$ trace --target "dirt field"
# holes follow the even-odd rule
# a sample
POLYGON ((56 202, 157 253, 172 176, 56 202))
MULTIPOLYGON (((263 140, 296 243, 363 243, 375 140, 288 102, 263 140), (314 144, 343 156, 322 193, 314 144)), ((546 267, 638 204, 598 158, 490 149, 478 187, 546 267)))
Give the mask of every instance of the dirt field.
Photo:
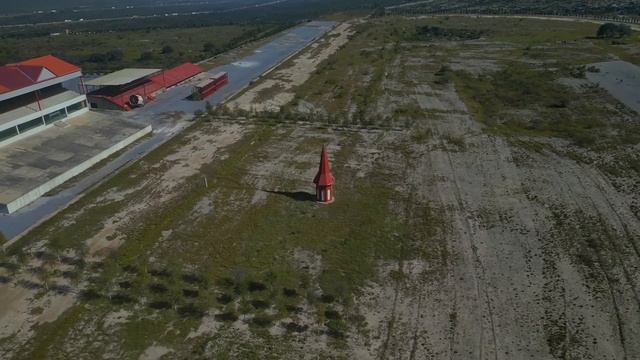
POLYGON ((378 359, 632 359, 640 357, 640 157, 640 122, 639 115, 587 80, 584 65, 620 58, 637 64, 638 37, 616 45, 588 38, 598 27, 592 24, 514 19, 424 19, 384 18, 346 24, 272 73, 236 100, 263 108, 219 110, 90 193, 80 201, 24 237, 0 258, 0 332, 0 358, 57 358, 378 359), (314 204, 312 183, 322 144, 328 144, 335 178, 337 201, 328 207, 314 204), (307 68, 315 55, 326 59, 307 68))

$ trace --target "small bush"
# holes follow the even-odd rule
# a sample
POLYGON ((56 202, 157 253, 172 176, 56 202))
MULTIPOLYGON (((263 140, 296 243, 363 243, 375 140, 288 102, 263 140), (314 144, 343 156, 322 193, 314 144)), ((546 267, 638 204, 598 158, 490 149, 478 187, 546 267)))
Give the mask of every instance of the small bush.
POLYGON ((189 317, 198 318, 204 316, 204 311, 192 303, 179 307, 178 307, 177 311, 180 316, 185 317, 189 317))
POLYGON ((248 284, 248 289, 250 292, 261 291, 266 290, 267 289, 266 285, 260 282, 254 281, 250 281, 248 284))
POLYGON ((204 279, 201 277, 195 274, 185 274, 182 276, 182 280, 187 283, 192 284, 200 284, 204 283, 204 279))
POLYGON ((229 303, 235 299, 231 295, 224 293, 217 297, 216 300, 221 304, 225 305, 229 303))
POLYGON ((228 277, 223 277, 225 278, 222 278, 216 282, 219 286, 227 288, 232 288, 236 285, 235 284, 234 280, 228 277))
POLYGON ((292 298, 297 297, 298 295, 297 291, 294 289, 287 288, 283 288, 283 295, 287 297, 292 298))
POLYGON ((165 55, 173 53, 174 51, 173 47, 166 45, 161 50, 161 54, 165 55))
POLYGON ((168 288, 164 285, 159 283, 155 283, 148 286, 151 292, 156 293, 164 293, 168 291, 168 288))
POLYGON ((325 311, 325 317, 328 319, 337 320, 341 319, 341 316, 339 312, 334 310, 328 309, 326 310, 325 311))
POLYGON ((327 334, 332 337, 339 339, 345 338, 348 330, 347 326, 343 321, 339 320, 328 320, 325 325, 327 328, 327 334))
POLYGON ((67 265, 80 267, 84 267, 85 263, 85 262, 82 258, 78 257, 77 257, 64 256, 60 259, 63 264, 67 265))
POLYGON ((256 325, 260 327, 266 327, 271 325, 273 321, 274 320, 270 317, 265 315, 256 315, 252 320, 252 324, 256 325))
POLYGON ((170 278, 172 273, 165 269, 151 269, 148 273, 155 277, 170 278))
POLYGON ((570 75, 575 78, 585 78, 587 69, 585 65, 580 65, 582 66, 577 66, 571 69, 570 71, 570 75))
POLYGON ((329 304, 335 302, 335 298, 333 295, 329 294, 324 294, 320 296, 320 300, 321 302, 329 304))
POLYGON ((96 299, 102 298, 100 294, 97 290, 93 289, 87 289, 80 292, 80 299, 87 301, 98 300, 96 299))
POLYGON ((619 38, 633 34, 630 26, 624 24, 606 23, 599 27, 597 33, 597 37, 602 38, 619 38))
POLYGON ((4 268, 8 271, 13 273, 14 272, 18 271, 20 267, 19 265, 13 262, 7 261, 2 261, 4 262, 0 262, 0 268, 4 268))
POLYGON ((113 294, 110 298, 111 303, 115 305, 120 305, 134 302, 134 299, 130 296, 126 294, 122 293, 113 294))
POLYGON ((264 309, 269 307, 270 305, 267 301, 261 300, 253 300, 250 302, 253 307, 257 309, 264 309))
POLYGON ((172 304, 170 302, 166 301, 153 301, 149 303, 148 306, 153 309, 160 310, 170 309, 172 308, 172 304))
POLYGON ((298 306, 292 305, 286 305, 285 308, 287 311, 288 312, 292 314, 299 314, 303 312, 303 308, 298 306))
POLYGON ((301 325, 293 322, 290 322, 285 325, 286 330, 289 332, 301 333, 307 330, 309 326, 305 325, 301 325))
POLYGON ((80 275, 79 272, 70 270, 66 270, 62 272, 62 277, 66 279, 74 280, 79 279, 80 275))
POLYGON ((138 274, 139 272, 138 268, 132 265, 126 265, 122 267, 123 271, 130 274, 138 274))
POLYGON ((216 314, 214 317, 215 319, 219 321, 230 322, 234 322, 238 320, 238 316, 236 313, 232 312, 225 312, 227 313, 216 314))
POLYGON ((428 41, 431 40, 446 39, 451 41, 470 40, 478 39, 482 36, 483 32, 481 31, 462 29, 456 29, 444 28, 436 26, 430 26, 420 26, 416 28, 414 36, 412 40, 428 41))
POLYGON ((184 296, 190 298, 197 298, 199 295, 199 291, 197 290, 187 289, 183 289, 182 291, 184 296))

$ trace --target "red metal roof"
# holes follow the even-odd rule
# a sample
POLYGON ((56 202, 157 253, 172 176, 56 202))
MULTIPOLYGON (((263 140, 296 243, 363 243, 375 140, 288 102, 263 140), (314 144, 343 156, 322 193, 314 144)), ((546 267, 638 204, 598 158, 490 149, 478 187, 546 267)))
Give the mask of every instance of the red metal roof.
POLYGON ((334 178, 331 172, 326 145, 323 145, 320 163, 318 172, 313 181, 316 185, 323 186, 329 186, 334 184, 334 178))
POLYGON ((140 81, 138 85, 131 83, 123 86, 121 91, 119 87, 108 86, 97 90, 90 93, 89 96, 94 96, 101 97, 113 103, 125 111, 130 110, 129 99, 131 95, 140 95, 148 101, 154 99, 154 94, 159 91, 176 85, 204 71, 198 66, 190 63, 186 63, 140 81))
POLYGON ((100 97, 105 99, 118 106, 123 110, 127 111, 131 109, 129 104, 130 96, 135 95, 140 95, 147 101, 152 100, 155 93, 156 93, 164 88, 161 84, 151 81, 149 79, 145 79, 137 85, 133 85, 129 87, 122 88, 117 86, 107 86, 97 90, 93 91, 88 94, 89 97, 100 97))
POLYGON ((41 82, 81 71, 79 67, 68 63, 53 56, 49 55, 25 61, 15 64, 11 64, 0 67, 0 94, 18 90, 41 82))
POLYGON ((203 72, 202 68, 194 64, 190 63, 186 63, 167 70, 157 75, 151 77, 150 80, 161 85, 166 88, 174 86, 203 72))
POLYGON ((26 87, 34 84, 34 82, 26 75, 17 68, 8 66, 0 68, 0 85, 5 89, 2 93, 8 92, 26 87))
POLYGON ((28 65, 46 68, 54 74, 59 77, 67 75, 72 73, 82 71, 79 67, 64 61, 54 56, 50 55, 40 57, 24 61, 15 65, 28 65))

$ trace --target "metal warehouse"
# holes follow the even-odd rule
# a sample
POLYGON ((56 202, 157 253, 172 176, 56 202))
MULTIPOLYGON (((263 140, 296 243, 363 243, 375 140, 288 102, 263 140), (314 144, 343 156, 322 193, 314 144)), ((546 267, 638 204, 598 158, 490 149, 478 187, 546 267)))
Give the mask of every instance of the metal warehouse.
POLYGON ((147 102, 155 100, 157 94, 192 78, 204 71, 198 66, 190 63, 186 63, 165 71, 158 69, 125 69, 88 81, 86 85, 90 91, 88 97, 92 108, 128 111, 138 106, 142 106, 147 102))

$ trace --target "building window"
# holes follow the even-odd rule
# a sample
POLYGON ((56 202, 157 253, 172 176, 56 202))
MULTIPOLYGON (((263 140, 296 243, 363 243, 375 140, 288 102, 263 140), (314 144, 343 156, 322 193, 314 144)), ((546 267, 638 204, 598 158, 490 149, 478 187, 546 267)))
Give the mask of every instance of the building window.
POLYGON ((35 128, 43 125, 42 118, 38 118, 18 125, 18 130, 22 133, 35 128))
POLYGON ((83 109, 87 107, 86 101, 83 100, 83 101, 73 104, 67 107, 67 112, 70 114, 74 113, 83 109))
POLYGON ((63 119, 67 117, 67 115, 64 108, 48 114, 44 116, 45 122, 47 125, 63 119))
POLYGON ((16 128, 15 127, 11 127, 11 128, 0 131, 0 142, 1 142, 17 135, 18 135, 18 132, 16 128))

